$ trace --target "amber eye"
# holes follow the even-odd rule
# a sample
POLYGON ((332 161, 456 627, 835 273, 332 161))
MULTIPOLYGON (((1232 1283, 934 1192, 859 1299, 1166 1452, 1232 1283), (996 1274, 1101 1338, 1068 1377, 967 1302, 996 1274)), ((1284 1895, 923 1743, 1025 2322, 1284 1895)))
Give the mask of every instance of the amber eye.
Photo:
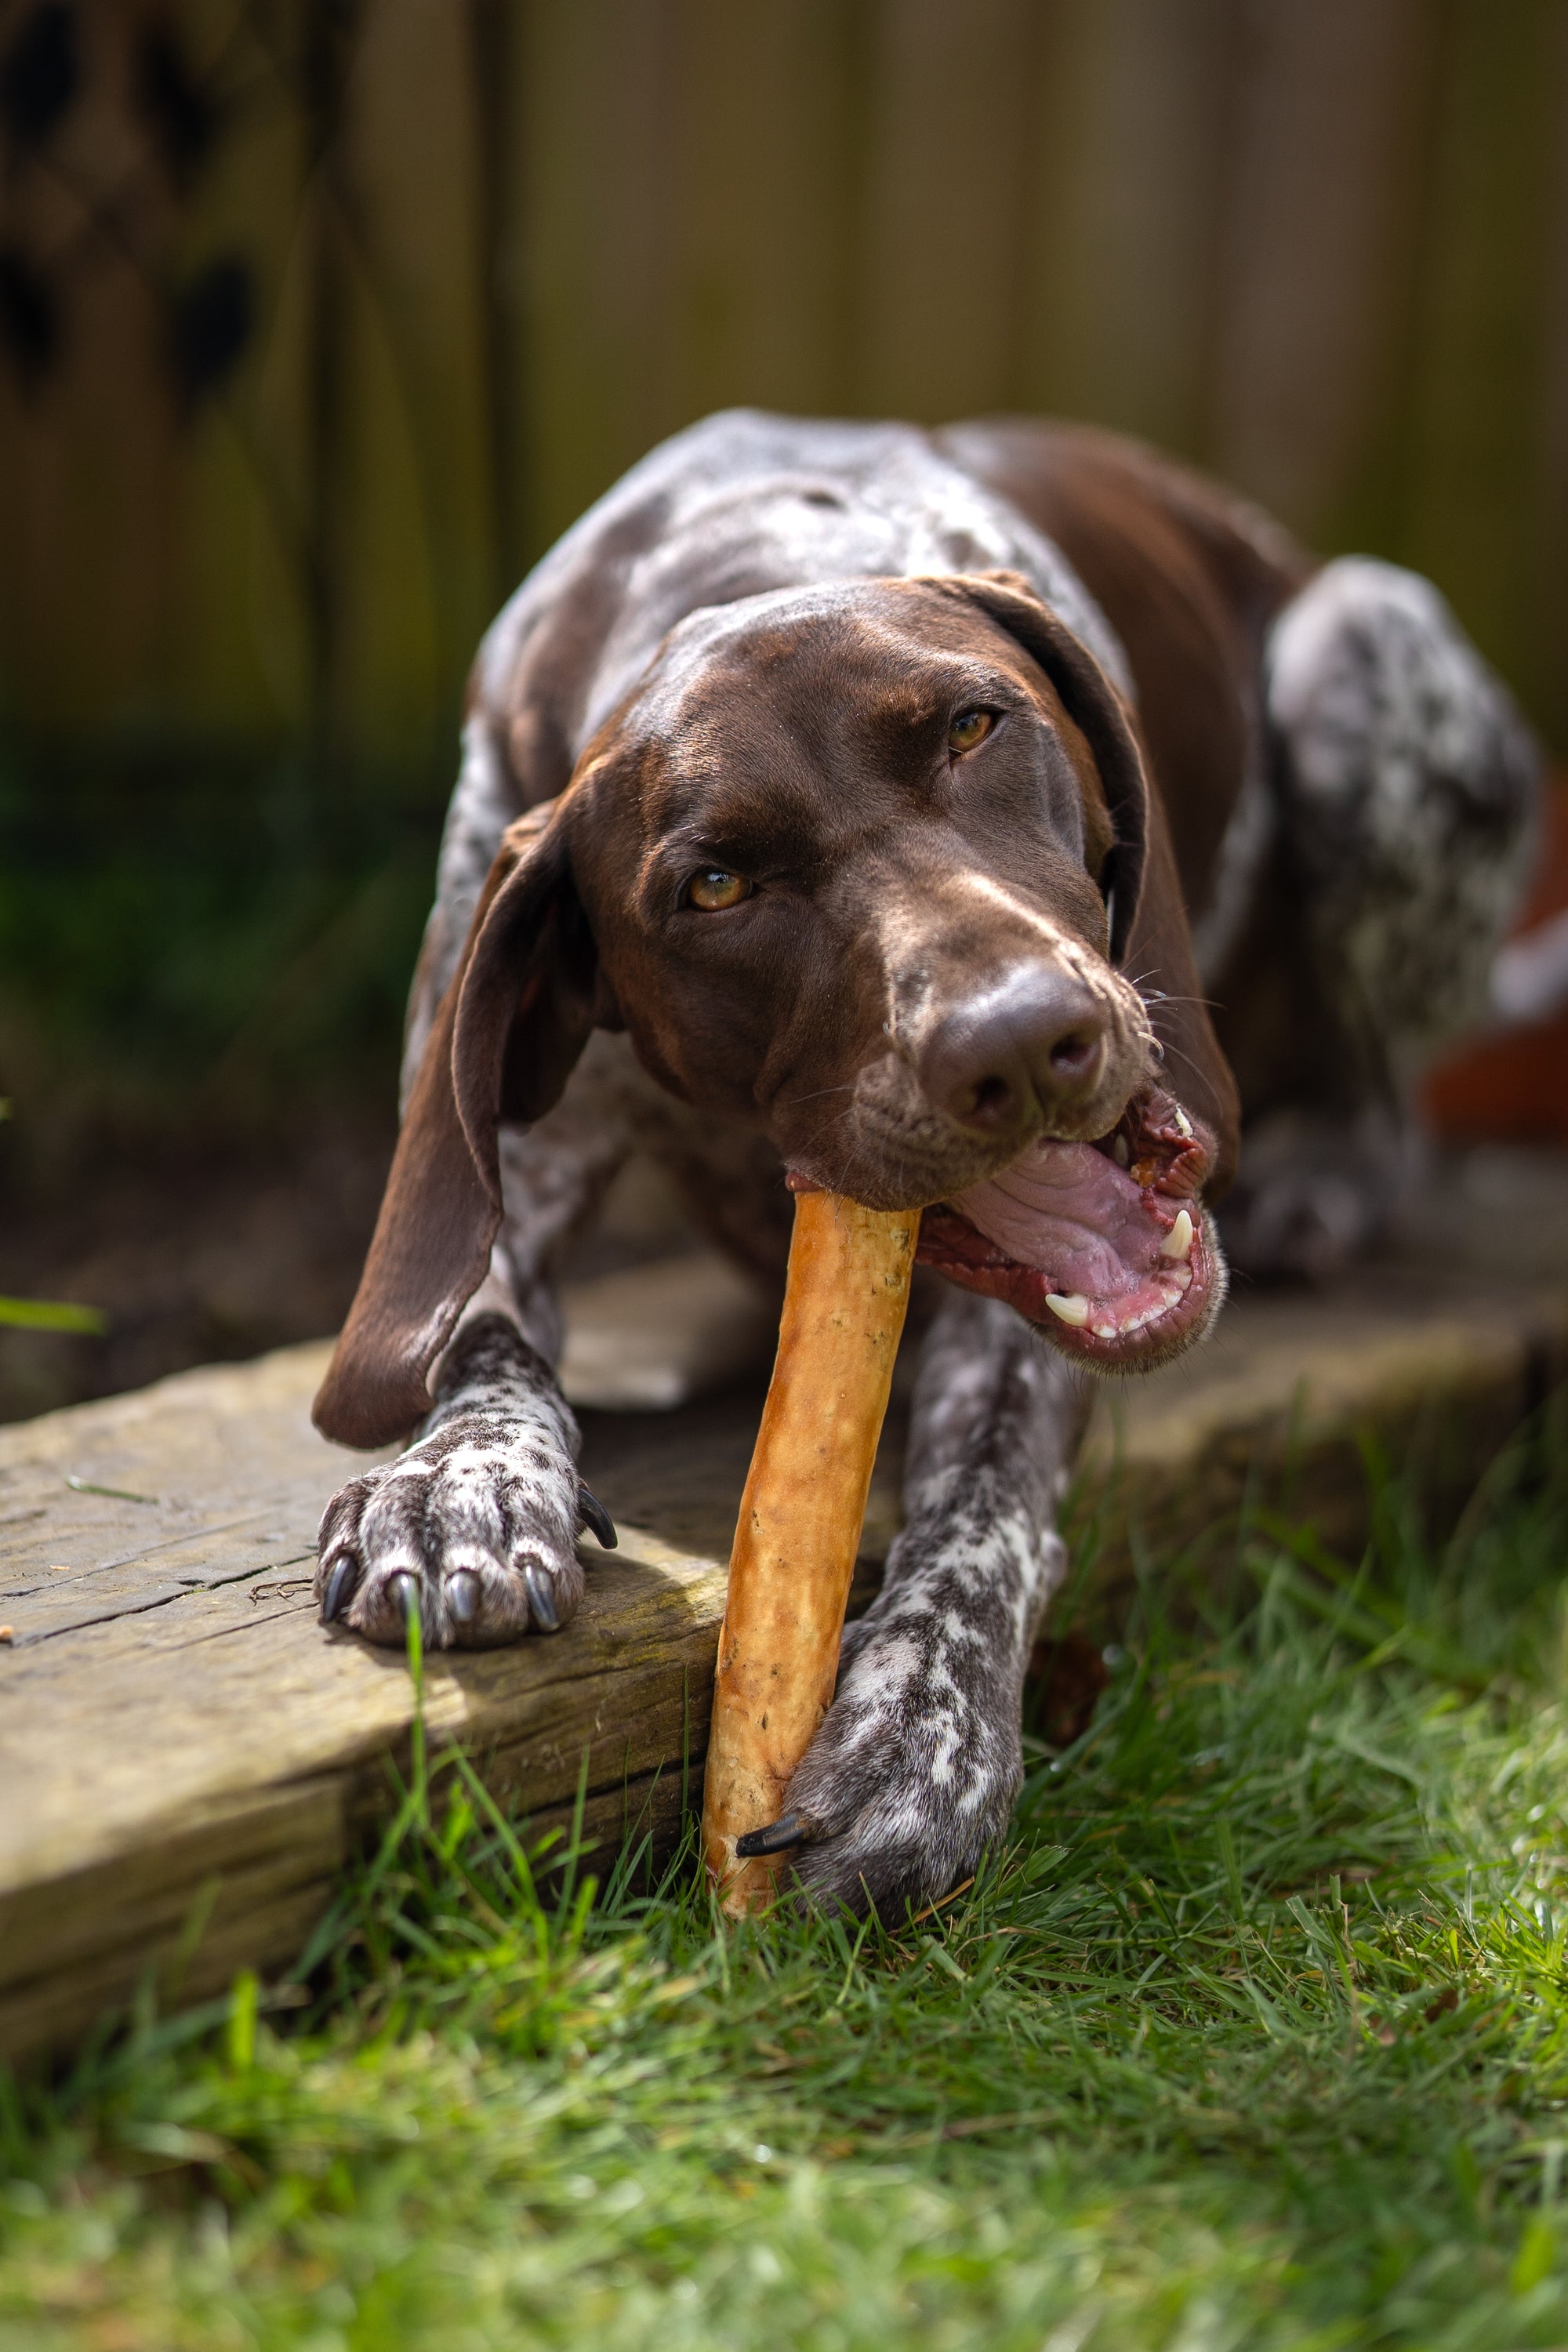
POLYGON ((732 908, 752 895, 752 885, 743 878, 722 869, 706 869, 692 877, 687 887, 687 899, 689 904, 704 911, 720 911, 732 908))
POLYGON ((951 722, 948 733, 948 748, 953 754, 962 755, 976 748, 993 730, 995 719, 991 712, 976 708, 971 708, 959 712, 951 722))

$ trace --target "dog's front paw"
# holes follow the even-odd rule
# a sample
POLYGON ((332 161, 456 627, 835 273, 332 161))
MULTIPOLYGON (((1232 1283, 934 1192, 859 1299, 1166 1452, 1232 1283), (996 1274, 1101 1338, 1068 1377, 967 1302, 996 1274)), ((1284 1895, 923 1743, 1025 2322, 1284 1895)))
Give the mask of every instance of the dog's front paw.
MULTIPOLYGON (((574 1614, 584 1586, 574 1540, 580 1519, 599 1511, 576 1477, 572 1418, 554 1389, 533 1384, 544 1368, 508 1326, 492 1331, 479 1329, 456 1381, 420 1439, 397 1460, 353 1478, 330 1503, 320 1526, 316 1588, 323 1622, 339 1622, 374 1642, 402 1647, 410 1618, 417 1612, 426 1647, 494 1646, 532 1631, 555 1632, 574 1614)), ((614 1534, 598 1512, 600 1536, 614 1534)))
POLYGON ((973 1627, 963 1626, 947 1612, 905 1607, 879 1623, 875 1612, 850 1632, 836 1698, 789 1786, 785 1812, 767 1846, 792 1845, 795 1880, 808 1903, 862 1914, 870 1904, 893 1926, 907 1903, 934 1899, 973 1872, 984 1850, 1003 1837, 1022 1779, 1019 1678, 973 1627))

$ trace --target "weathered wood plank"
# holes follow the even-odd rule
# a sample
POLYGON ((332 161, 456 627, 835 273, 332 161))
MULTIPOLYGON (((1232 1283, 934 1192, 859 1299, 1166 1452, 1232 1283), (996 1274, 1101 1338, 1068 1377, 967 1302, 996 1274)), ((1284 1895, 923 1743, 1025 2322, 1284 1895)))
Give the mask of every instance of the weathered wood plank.
MULTIPOLYGON (((416 1699, 404 1660, 317 1624, 307 1581, 316 1517, 348 1462, 310 1431, 307 1410, 326 1351, 307 1347, 246 1366, 188 1373, 152 1390, 0 1432, 0 2054, 59 2048, 153 1971, 166 2002, 205 1997, 241 1966, 287 1968, 328 1900, 335 1874, 395 1800, 390 1765, 406 1761, 416 1699)), ((1562 1286, 1389 1272, 1337 1297, 1242 1300, 1203 1355, 1110 1397, 1090 1448, 1090 1469, 1116 1481, 1112 1537, 1099 1567, 1110 1607, 1129 1564, 1129 1520, 1168 1547, 1233 1512, 1249 1485, 1286 1477, 1333 1540, 1353 1541, 1365 1507, 1352 1431, 1370 1426, 1397 1449, 1422 1422, 1446 1430, 1439 1465, 1458 1493, 1562 1358, 1568 1307, 1562 1286)), ((424 1714, 434 1756, 460 1742, 497 1792, 541 1829, 568 1820, 585 1764, 585 1829, 608 1854, 633 1824, 668 1839, 679 1819, 682 1776, 700 1769, 729 1538, 762 1393, 754 1379, 672 1414, 584 1413, 586 1472, 622 1527, 618 1554, 584 1546, 592 1568, 584 1612, 558 1640, 427 1662, 424 1714)), ((894 1533, 900 1427, 892 1416, 863 1549, 878 1561, 894 1533)))
POLYGON ((1200 1537, 1235 1523, 1246 1501, 1303 1511, 1331 1545, 1354 1549, 1366 1534, 1369 1492, 1359 1437, 1374 1436, 1393 1468, 1419 1459, 1424 1507, 1435 1532, 1458 1516, 1479 1473, 1564 1370, 1568 1292, 1560 1282, 1532 1290, 1458 1276, 1442 1286, 1394 1274, 1349 1286, 1331 1301, 1303 1295, 1243 1302, 1228 1309, 1201 1366, 1177 1366, 1141 1390, 1109 1398, 1087 1445, 1086 1471, 1110 1489, 1104 1543, 1096 1561, 1097 1610, 1111 1615, 1132 1575, 1136 1552, 1168 1559, 1200 1537))
MULTIPOLYGON (((181 1969, 181 1994, 197 1998, 245 1959, 262 1966, 291 1958, 353 1841, 391 1800, 386 1761, 405 1749, 415 1703, 405 1663, 317 1626, 307 1581, 315 1521, 347 1462, 311 1433, 306 1415, 323 1351, 294 1350, 251 1367, 185 1375, 155 1390, 7 1431, 0 1454, 0 1609, 13 1633, 0 1664, 0 2050, 36 2047, 132 1990, 143 1966, 173 1970, 195 1906, 213 1906, 197 1950, 181 1969)), ((428 1664, 424 1712, 433 1749, 458 1741, 482 1762, 491 1785, 540 1818, 571 1806, 586 1754, 589 1832, 614 1838, 671 1764, 677 1807, 682 1748, 700 1741, 724 1580, 721 1565, 626 1527, 620 1555, 601 1557, 584 1612, 565 1642, 428 1664)), ((655 1810, 668 1829, 673 1801, 662 1793, 655 1810)))

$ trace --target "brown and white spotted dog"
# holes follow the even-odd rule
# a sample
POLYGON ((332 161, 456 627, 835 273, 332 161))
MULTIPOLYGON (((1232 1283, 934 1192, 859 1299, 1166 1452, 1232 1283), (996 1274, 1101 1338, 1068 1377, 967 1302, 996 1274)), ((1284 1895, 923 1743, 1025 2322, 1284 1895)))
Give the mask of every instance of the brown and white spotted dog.
POLYGON ((1401 1179, 1409 1082, 1426 1055, 1479 1003, 1528 824, 1534 758, 1508 699, 1425 582, 1369 560, 1316 565, 1260 513, 1127 441, 1021 420, 927 432, 736 414, 716 416, 657 449, 568 533, 503 611, 479 655, 428 936, 413 991, 403 1132, 360 1290, 316 1408, 320 1427, 346 1444, 409 1448, 342 1488, 321 1522, 321 1614, 390 1644, 416 1610, 429 1645, 499 1643, 565 1624, 581 1593, 576 1427, 557 1384, 552 1265, 628 1153, 645 1150, 672 1171, 697 1216, 738 1259, 781 1278, 794 1185, 926 1210, 920 1254, 951 1286, 924 1344, 914 1403, 906 1514, 879 1601, 847 1636, 836 1700, 789 1791, 796 1874, 807 1887, 854 1905, 940 1893, 1004 1830, 1018 1784, 1024 1664, 1065 1561, 1053 1518, 1082 1422, 1088 1373, 1132 1372, 1166 1361, 1210 1328, 1227 1278, 1213 1204, 1232 1181, 1226 1241, 1248 1267, 1321 1270, 1356 1249, 1386 1221, 1401 1179))

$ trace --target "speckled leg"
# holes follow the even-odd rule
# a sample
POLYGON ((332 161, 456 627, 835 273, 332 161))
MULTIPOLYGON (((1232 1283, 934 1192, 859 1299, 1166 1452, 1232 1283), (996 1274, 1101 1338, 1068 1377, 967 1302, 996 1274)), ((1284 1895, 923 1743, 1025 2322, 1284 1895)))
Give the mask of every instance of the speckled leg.
POLYGON ((598 1511, 591 1496, 583 1500, 575 1467, 579 1432, 554 1375, 562 1338, 552 1265, 561 1246, 585 1220, 631 1147, 624 1040, 596 1035, 573 1076, 561 1103, 533 1128, 501 1134, 504 1221, 485 1283, 468 1304, 433 1383, 434 1407, 402 1456, 351 1480, 330 1503, 320 1528, 317 1591, 325 1622, 338 1621, 376 1643, 402 1645, 407 1615, 417 1609, 426 1647, 496 1645, 566 1623, 578 1605, 583 1580, 574 1541, 579 1520, 598 1511))
POLYGON ((417 1612, 427 1647, 485 1646, 513 1641, 531 1630, 552 1632, 573 1616, 581 1596, 584 1574, 574 1549, 579 1514, 576 1426, 547 1366, 506 1317, 489 1313, 469 1323, 447 1354, 435 1407, 408 1452, 350 1482, 330 1503, 321 1528, 319 1579, 326 1613, 376 1642, 402 1645, 408 1618, 417 1612))
POLYGON ((1462 634, 1441 595, 1422 577, 1364 557, 1329 563, 1276 620, 1267 656, 1268 714, 1275 748, 1280 852, 1301 918, 1315 1002, 1336 1038, 1333 1100, 1295 1102, 1244 1135, 1239 1180, 1219 1215, 1228 1255, 1242 1272, 1325 1276, 1363 1252, 1390 1222, 1415 1161, 1406 1109, 1421 1071, 1449 1039, 1486 1014, 1490 964, 1519 894, 1531 829, 1539 754, 1505 689, 1462 634))
POLYGON ((889 1556, 884 1588, 868 1613, 846 1633, 836 1700, 788 1790, 788 1808, 805 1826, 795 1856, 795 1877, 811 1896, 864 1910, 868 1899, 883 1909, 939 1894, 973 1870, 984 1848, 1004 1835, 1022 1776, 1020 1717, 1023 1678, 1038 1622, 1067 1567, 1054 1517, 1085 1414, 1085 1383, 1005 1306, 955 1291, 944 1304, 926 1341, 914 1400, 906 1490, 907 1522, 889 1556))

